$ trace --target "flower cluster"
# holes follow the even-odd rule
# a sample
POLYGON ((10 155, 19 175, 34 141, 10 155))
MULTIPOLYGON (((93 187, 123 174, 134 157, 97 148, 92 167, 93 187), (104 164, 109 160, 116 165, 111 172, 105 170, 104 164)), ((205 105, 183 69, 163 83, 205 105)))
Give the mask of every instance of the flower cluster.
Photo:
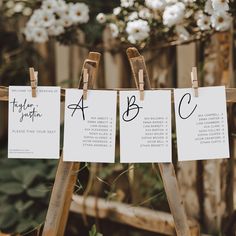
POLYGON ((96 16, 99 23, 109 25, 113 37, 118 38, 123 42, 127 42, 133 44, 138 44, 150 42, 153 39, 163 41, 181 40, 182 41, 189 40, 191 36, 193 36, 198 33, 209 33, 213 31, 225 31, 229 29, 233 18, 229 12, 229 0, 209 0, 205 1, 201 0, 183 0, 179 1, 175 0, 146 0, 142 1, 136 0, 121 0, 120 6, 113 9, 113 14, 107 15, 100 13, 96 16))
POLYGON ((50 36, 58 36, 62 34, 71 27, 86 23, 89 21, 89 10, 88 6, 84 3, 67 3, 63 0, 43 0, 42 4, 40 9, 35 10, 33 14, 27 23, 24 32, 27 41, 30 41, 40 43, 46 42, 50 36))
POLYGON ((12 17, 18 14, 22 14, 22 15, 27 17, 31 15, 32 13, 32 6, 33 4, 27 1, 11 0, 4 0, 2 3, 2 8, 5 16, 8 17, 12 17))

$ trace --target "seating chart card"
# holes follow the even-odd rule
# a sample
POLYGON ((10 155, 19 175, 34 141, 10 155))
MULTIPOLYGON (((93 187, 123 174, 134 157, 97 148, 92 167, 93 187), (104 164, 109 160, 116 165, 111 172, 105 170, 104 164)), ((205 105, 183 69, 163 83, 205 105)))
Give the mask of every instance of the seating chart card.
POLYGON ((222 158, 229 158, 229 152, 228 129, 227 120, 226 101, 225 86, 219 86, 217 87, 212 87, 198 88, 199 93, 198 97, 193 97, 193 89, 175 89, 174 92, 175 106, 176 124, 177 134, 178 156, 179 161, 196 160, 202 160, 222 158))
POLYGON ((33 98, 31 87, 27 86, 9 86, 9 116, 8 139, 8 158, 26 158, 55 159, 59 158, 60 144, 60 87, 37 87, 37 97, 33 98))
POLYGON ((122 163, 141 163, 164 162, 171 162, 171 91, 144 91, 144 101, 140 100, 140 91, 121 91, 120 94, 120 157, 122 163))
POLYGON ((117 91, 104 91, 88 90, 87 100, 83 100, 83 90, 75 89, 66 89, 65 110, 64 144, 64 161, 102 162, 107 163, 113 163, 115 160, 115 147, 116 115, 117 95, 117 91))

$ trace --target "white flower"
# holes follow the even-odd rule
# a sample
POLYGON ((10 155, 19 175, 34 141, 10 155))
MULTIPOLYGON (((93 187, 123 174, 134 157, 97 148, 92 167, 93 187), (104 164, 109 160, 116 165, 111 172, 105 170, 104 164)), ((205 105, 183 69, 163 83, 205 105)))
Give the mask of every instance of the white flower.
POLYGON ((62 4, 61 7, 57 7, 56 14, 60 17, 62 18, 67 17, 71 14, 70 13, 69 5, 64 4, 66 5, 63 6, 62 4))
POLYGON ((14 7, 14 11, 15 13, 19 13, 22 12, 23 8, 24 8, 24 4, 21 2, 17 3, 16 3, 14 7))
POLYGON ((133 12, 128 16, 128 20, 131 21, 138 19, 138 12, 133 12))
POLYGON ((116 38, 118 36, 119 32, 119 30, 116 24, 112 23, 110 23, 109 26, 111 31, 112 37, 116 38))
POLYGON ((48 36, 47 32, 45 28, 38 28, 34 27, 36 28, 26 28, 24 32, 26 36, 26 40, 28 41, 32 41, 38 43, 43 43, 47 41, 48 40, 48 36))
POLYGON ((48 34, 51 36, 57 36, 63 33, 64 33, 65 30, 62 24, 61 20, 57 20, 55 23, 55 24, 48 28, 48 34))
POLYGON ((153 10, 162 10, 164 9, 166 5, 166 1, 164 0, 145 0, 145 3, 147 7, 153 10))
POLYGON ((72 19, 73 22, 76 23, 87 23, 89 20, 89 10, 88 6, 84 3, 78 3, 70 5, 70 15, 72 19))
POLYGON ((73 22, 72 18, 68 15, 63 15, 65 16, 61 17, 60 21, 61 21, 63 26, 66 27, 70 27, 73 23, 73 22))
POLYGON ((212 27, 216 29, 218 31, 225 31, 229 29, 231 25, 232 19, 230 15, 226 12, 215 12, 211 17, 211 21, 212 27))
POLYGON ((166 0, 166 2, 169 6, 170 5, 174 4, 178 2, 178 0, 166 0))
POLYGON ((133 35, 129 35, 128 37, 128 41, 132 44, 136 44, 137 41, 136 40, 133 35))
POLYGON ((43 28, 35 28, 33 31, 33 41, 37 43, 43 43, 47 41, 48 40, 48 36, 47 31, 43 28))
POLYGON ((67 11, 68 15, 69 13, 68 7, 65 1, 63 0, 57 0, 56 5, 54 11, 56 13, 60 16, 67 11))
POLYGON ((14 1, 10 0, 6 2, 6 7, 9 8, 13 8, 15 4, 14 1))
POLYGON ((55 0, 44 0, 42 3, 42 9, 45 10, 49 11, 54 12, 57 6, 57 1, 55 0))
POLYGON ((175 29, 178 36, 180 40, 184 40, 185 41, 189 39, 190 35, 189 33, 184 26, 178 25, 177 25, 175 29))
POLYGON ((169 26, 167 27, 172 27, 174 25, 180 24, 184 17, 185 6, 182 2, 178 2, 178 3, 166 7, 163 14, 163 24, 169 26))
POLYGON ((117 7, 113 9, 113 14, 115 15, 119 15, 121 11, 121 7, 117 7))
POLYGON ((125 8, 132 7, 134 4, 134 0, 121 0, 121 6, 125 8))
POLYGON ((216 11, 227 11, 229 10, 229 6, 228 4, 229 0, 212 0, 212 6, 215 12, 216 11))
POLYGON ((42 19, 41 17, 42 21, 42 26, 47 27, 49 27, 53 25, 55 21, 55 17, 53 13, 51 12, 53 11, 44 10, 46 11, 42 11, 42 17, 41 15, 42 19))
POLYGON ((211 28, 211 24, 210 17, 204 14, 200 14, 199 17, 199 19, 197 21, 197 25, 202 31, 206 30, 210 30, 211 28))
POLYGON ((139 12, 139 17, 145 19, 149 19, 153 16, 152 15, 149 9, 147 8, 142 8, 139 12))
POLYGON ((23 15, 26 16, 30 16, 32 13, 32 9, 30 7, 26 7, 23 11, 23 15))
POLYGON ((212 15, 213 13, 212 0, 207 0, 204 7, 204 11, 209 14, 212 15))
POLYGON ((42 19, 43 11, 41 10, 35 10, 33 14, 30 18, 28 22, 27 23, 27 27, 41 27, 42 25, 42 19))
POLYGON ((131 21, 127 23, 126 31, 128 34, 129 35, 128 39, 132 44, 135 41, 135 42, 139 42, 144 40, 149 37, 150 28, 147 21, 139 19, 140 20, 131 21), (131 42, 132 40, 133 42, 131 42))
POLYGON ((27 41, 31 42, 33 39, 32 28, 31 27, 27 27, 23 30, 23 34, 25 35, 27 41))
POLYGON ((100 23, 102 24, 106 22, 106 15, 104 13, 100 13, 96 16, 96 20, 100 23))
POLYGON ((183 0, 183 2, 187 4, 196 2, 196 0, 183 0))

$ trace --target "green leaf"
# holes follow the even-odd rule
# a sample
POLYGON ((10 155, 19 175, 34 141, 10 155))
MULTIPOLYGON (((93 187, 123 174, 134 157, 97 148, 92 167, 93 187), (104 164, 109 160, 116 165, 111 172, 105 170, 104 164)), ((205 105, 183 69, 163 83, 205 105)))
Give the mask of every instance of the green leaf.
POLYGON ((12 179, 12 175, 9 169, 8 168, 6 169, 1 169, 0 172, 0 181, 4 181, 11 180, 12 179))
POLYGON ((15 213, 13 209, 9 211, 8 211, 3 214, 0 214, 0 229, 7 229, 14 226, 16 223, 18 219, 18 215, 15 213))
POLYGON ((20 181, 23 185, 26 188, 32 184, 32 183, 39 174, 38 171, 31 167, 27 166, 19 167, 13 170, 12 169, 12 174, 16 180, 20 181))
POLYGON ((31 227, 32 229, 32 225, 30 221, 28 220, 24 220, 26 221, 22 221, 17 225, 16 229, 16 233, 22 233, 30 229, 31 227))
POLYGON ((0 187, 0 192, 4 193, 8 195, 16 195, 20 194, 24 192, 24 188, 23 187, 20 183, 14 182, 8 182, 10 183, 1 184, 0 187))
POLYGON ((34 201, 31 200, 27 202, 24 202, 20 200, 21 201, 17 201, 15 204, 15 208, 19 211, 17 212, 22 212, 27 210, 29 208, 34 204, 34 201))
POLYGON ((96 227, 94 224, 89 232, 89 236, 103 236, 103 235, 97 232, 96 227))
POLYGON ((49 191, 48 187, 47 189, 45 185, 41 184, 35 187, 36 188, 31 188, 27 190, 28 197, 29 196, 35 198, 42 198, 46 197, 49 192, 49 191))

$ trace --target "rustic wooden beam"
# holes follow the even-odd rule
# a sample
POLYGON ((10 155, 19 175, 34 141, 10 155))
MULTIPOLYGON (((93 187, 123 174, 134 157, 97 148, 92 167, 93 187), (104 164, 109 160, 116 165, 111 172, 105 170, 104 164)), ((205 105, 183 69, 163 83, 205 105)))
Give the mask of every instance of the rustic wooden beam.
MULTIPOLYGON (((175 231, 175 227, 173 217, 170 213, 153 210, 143 207, 134 207, 128 204, 118 202, 114 201, 110 201, 100 198, 96 198, 91 196, 87 197, 85 203, 83 196, 73 195, 73 200, 70 209, 73 212, 81 214, 83 213, 84 203, 86 208, 86 215, 93 217, 97 217, 101 219, 107 219, 119 223, 124 224, 140 229, 146 230, 146 231, 158 233, 171 236, 176 235, 175 231)), ((198 224, 194 221, 189 221, 191 236, 199 236, 199 229, 198 224)))
MULTIPOLYGON (((65 229, 68 217, 72 196, 76 182, 77 177, 77 173, 80 167, 80 163, 72 162, 63 162, 63 152, 59 162, 59 163, 55 180, 52 192, 48 209, 45 223, 42 235, 45 236, 63 236, 65 229)), ((83 68, 88 70, 89 78, 89 83, 88 87, 92 88, 95 82, 96 77, 99 64, 100 57, 99 53, 90 52, 88 58, 84 63, 83 68)), ((79 81, 79 87, 82 86, 79 81)), ((81 77, 80 81, 83 79, 81 77)))
MULTIPOLYGON (((236 88, 226 88, 226 97, 227 103, 236 103, 236 88)), ((6 87, 0 86, 0 101, 7 102, 8 100, 8 87, 6 87)), ((125 91, 136 90, 138 89, 132 88, 114 88, 112 89, 106 88, 106 90, 119 91, 125 91)), ((172 92, 172 102, 174 102, 173 88, 154 88, 149 90, 171 90, 172 92)), ((65 97, 65 88, 61 88, 61 100, 64 101, 65 97)), ((104 90, 105 89, 100 89, 102 90, 104 90)), ((98 90, 100 90, 99 89, 95 89, 98 90)), ((92 88, 91 90, 93 90, 92 88)))
MULTIPOLYGON (((163 182, 166 194, 170 209, 174 219, 175 229, 178 236, 187 236, 191 235, 183 203, 180 193, 175 172, 174 167, 172 163, 159 163, 154 166, 159 167, 163 182)), ((151 89, 150 81, 149 78, 144 59, 140 54, 136 48, 127 48, 127 55, 129 59, 133 74, 133 75, 137 89, 138 89, 138 77, 137 73, 141 68, 144 72, 144 83, 146 91, 151 89)))

